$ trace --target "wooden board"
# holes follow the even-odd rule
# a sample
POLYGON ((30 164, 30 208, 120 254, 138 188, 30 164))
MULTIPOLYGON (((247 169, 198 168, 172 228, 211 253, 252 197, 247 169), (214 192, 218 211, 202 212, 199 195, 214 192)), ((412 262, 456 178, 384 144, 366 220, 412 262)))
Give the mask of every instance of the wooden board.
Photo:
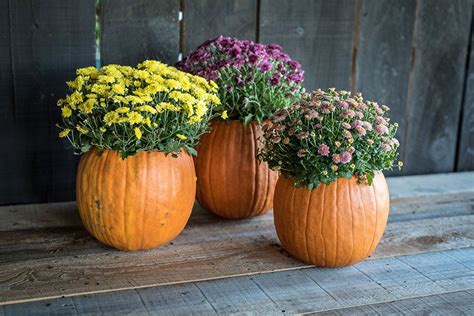
POLYGON ((474 309, 474 290, 467 290, 449 293, 425 296, 383 303, 373 304, 346 308, 323 312, 311 313, 311 315, 369 315, 397 315, 401 314, 408 315, 468 315, 473 313, 474 309))
MULTIPOLYGON (((392 122, 399 122, 397 137, 403 145, 404 141, 404 118, 407 100, 408 80, 412 56, 413 30, 415 21, 416 1, 408 0, 397 1, 385 0, 362 0, 360 16, 360 31, 357 43, 355 61, 355 91, 362 92, 366 100, 373 100, 391 107, 390 116, 392 122)), ((398 171, 386 173, 388 174, 399 175, 398 171)))
POLYGON ((77 157, 73 155, 71 148, 58 138, 58 130, 55 125, 60 120, 59 111, 56 105, 57 99, 65 96, 67 89, 65 82, 74 76, 76 68, 95 64, 94 13, 94 0, 77 1, 69 0, 55 0, 53 1, 9 1, 8 8, 1 13, 8 13, 9 20, 2 19, 2 23, 8 20, 10 25, 5 29, 10 32, 12 69, 13 73, 6 72, 5 85, 13 85, 13 100, 16 104, 8 103, 2 104, 2 145, 0 171, 3 180, 0 186, 0 204, 70 200, 74 198, 74 182, 77 157))
MULTIPOLYGON (((243 221, 228 221, 220 219, 196 207, 188 225, 181 235, 170 244, 154 250, 130 253, 117 251, 101 245, 90 237, 81 227, 76 214, 70 217, 71 212, 76 212, 70 204, 68 211, 57 205, 48 209, 55 221, 32 225, 37 219, 44 217, 38 207, 34 208, 22 213, 19 207, 0 207, 1 217, 18 224, 4 225, 5 232, 0 232, 0 296, 4 303, 80 294, 185 282, 300 268, 309 266, 291 258, 279 247, 271 214, 243 221)), ((468 191, 456 192, 451 185, 445 185, 452 191, 437 199, 433 195, 415 196, 413 201, 401 192, 393 202, 392 214, 384 238, 372 258, 383 258, 401 255, 474 246, 474 224, 472 187, 467 187, 468 191), (435 215, 429 212, 432 208, 436 209, 435 215)), ((416 187, 415 183, 407 178, 408 187, 416 187)), ((469 173, 454 176, 458 181, 469 173)), ((424 177, 417 177, 420 187, 424 177)))
POLYGON ((461 171, 470 170, 474 170, 474 35, 473 31, 474 25, 474 20, 471 23, 471 30, 470 49, 467 63, 467 73, 465 79, 465 83, 464 98, 462 112, 460 132, 460 136, 457 155, 457 161, 456 170, 461 171))
POLYGON ((326 1, 322 0, 310 0, 298 1, 298 5, 292 2, 283 0, 262 0, 261 5, 259 38, 261 42, 268 43, 274 42, 282 45, 284 49, 292 58, 301 62, 305 73, 305 86, 308 91, 318 88, 326 89, 332 87, 349 90, 351 86, 352 58, 352 38, 354 23, 355 1, 347 0, 326 1))
POLYGON ((114 63, 134 66, 145 59, 156 59, 169 64, 174 64, 177 60, 179 52, 179 0, 102 0, 101 5, 101 61, 103 65, 114 63))
POLYGON ((472 303, 474 284, 474 249, 458 250, 366 261, 353 266, 339 269, 312 268, 222 279, 207 281, 106 293, 11 305, 0 307, 0 313, 22 314, 33 310, 48 313, 88 313, 95 314, 104 311, 113 314, 137 313, 144 314, 169 313, 178 314, 281 313, 304 313, 339 309, 348 311, 371 307, 385 311, 380 306, 405 307, 407 311, 422 311, 422 304, 432 308, 444 308, 445 312, 468 311, 472 303), (419 304, 416 309, 409 303, 410 298, 419 304), (459 304, 446 304, 455 298, 459 304), (434 304, 436 296, 441 305, 434 304))
POLYGON ((222 0, 218 1, 208 0, 184 0, 184 45, 183 50, 185 55, 191 52, 199 45, 206 40, 222 35, 255 41, 257 32, 257 1, 251 0, 222 0))
POLYGON ((457 134, 461 107, 467 50, 471 25, 472 2, 468 0, 450 1, 439 1, 434 6, 432 1, 426 0, 419 0, 414 35, 415 47, 412 72, 409 81, 408 101, 405 120, 405 140, 402 144, 404 155, 403 159, 405 163, 404 174, 412 174, 446 172, 453 171, 455 166, 457 134))
POLYGON ((9 11, 9 0, 2 0, 0 3, 0 123, 3 128, 2 130, 0 152, 2 159, 0 166, 0 178, 5 180, 0 182, 0 205, 9 203, 13 203, 18 200, 17 188, 20 186, 22 181, 15 181, 15 178, 22 169, 16 167, 17 155, 16 145, 14 147, 15 139, 15 112, 12 65, 11 52, 10 24, 9 11))

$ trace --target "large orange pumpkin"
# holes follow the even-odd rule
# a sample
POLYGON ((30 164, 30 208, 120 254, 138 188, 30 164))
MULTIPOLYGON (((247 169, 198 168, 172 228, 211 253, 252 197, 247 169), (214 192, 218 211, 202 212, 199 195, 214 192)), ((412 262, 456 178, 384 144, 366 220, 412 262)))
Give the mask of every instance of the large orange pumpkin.
POLYGON ((258 123, 251 123, 245 127, 240 121, 229 121, 211 121, 211 132, 203 135, 200 141, 197 158, 195 158, 197 179, 197 199, 202 206, 221 217, 235 219, 260 215, 272 209, 273 195, 277 177, 277 173, 269 169, 267 163, 261 162, 256 158, 259 143, 258 138, 262 136, 262 131, 258 123))
POLYGON ((157 247, 175 238, 184 228, 190 216, 195 198, 196 180, 192 157, 185 152, 181 152, 177 158, 158 152, 142 152, 123 160, 119 156, 118 152, 107 150, 99 157, 95 148, 82 156, 78 168, 76 184, 76 193, 78 206, 82 220, 87 230, 98 240, 110 246, 123 250, 137 250, 157 247))
POLYGON ((339 267, 353 264, 367 257, 374 251, 382 236, 385 228, 389 211, 389 193, 383 173, 379 173, 375 177, 371 186, 364 184, 359 184, 356 177, 350 179, 340 178, 329 185, 322 184, 312 190, 304 188, 297 188, 293 185, 294 180, 281 176, 276 185, 274 204, 274 219, 277 233, 283 247, 294 257, 308 263, 324 267, 339 267))

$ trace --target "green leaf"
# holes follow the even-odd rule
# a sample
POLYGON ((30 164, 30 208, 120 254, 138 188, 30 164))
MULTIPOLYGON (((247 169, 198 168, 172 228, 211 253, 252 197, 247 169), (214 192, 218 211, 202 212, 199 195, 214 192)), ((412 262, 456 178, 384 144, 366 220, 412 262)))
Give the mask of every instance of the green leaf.
POLYGON ((89 143, 85 143, 87 144, 83 144, 81 147, 81 152, 84 153, 88 152, 90 150, 91 146, 89 143))
POLYGON ((244 125, 246 126, 251 122, 253 118, 253 114, 249 114, 245 117, 244 121, 244 125))
POLYGON ((195 156, 197 155, 197 151, 192 147, 188 146, 185 146, 185 148, 190 155, 195 156))

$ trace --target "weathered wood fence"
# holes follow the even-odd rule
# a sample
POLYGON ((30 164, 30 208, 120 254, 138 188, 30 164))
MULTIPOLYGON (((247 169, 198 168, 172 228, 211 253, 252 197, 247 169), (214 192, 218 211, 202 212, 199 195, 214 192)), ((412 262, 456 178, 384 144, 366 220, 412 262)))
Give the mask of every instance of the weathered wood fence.
POLYGON ((72 155, 70 147, 58 139, 55 124, 59 119, 56 100, 67 92, 65 82, 73 77, 75 68, 96 64, 96 19, 100 26, 100 63, 135 64, 147 58, 153 58, 174 64, 181 53, 186 54, 204 40, 221 34, 263 42, 280 43, 290 55, 301 62, 306 71, 306 89, 335 87, 364 93, 366 97, 391 105, 393 121, 400 123, 401 156, 405 163, 403 174, 415 174, 474 170, 474 58, 472 53, 472 0, 227 0, 103 0, 98 4, 93 0, 0 0, 0 204, 61 201, 74 199, 74 182, 77 157, 72 155))

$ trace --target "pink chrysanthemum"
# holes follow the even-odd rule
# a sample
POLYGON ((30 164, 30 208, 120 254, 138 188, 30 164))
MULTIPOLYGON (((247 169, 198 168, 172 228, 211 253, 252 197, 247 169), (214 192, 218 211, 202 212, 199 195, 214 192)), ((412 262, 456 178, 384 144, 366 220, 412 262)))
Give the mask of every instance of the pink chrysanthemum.
POLYGON ((349 163, 352 159, 352 155, 348 151, 344 151, 340 156, 341 161, 344 165, 345 164, 349 163))
POLYGON ((330 149, 328 145, 323 143, 324 144, 319 145, 318 148, 318 153, 322 156, 328 156, 330 151, 330 149))

